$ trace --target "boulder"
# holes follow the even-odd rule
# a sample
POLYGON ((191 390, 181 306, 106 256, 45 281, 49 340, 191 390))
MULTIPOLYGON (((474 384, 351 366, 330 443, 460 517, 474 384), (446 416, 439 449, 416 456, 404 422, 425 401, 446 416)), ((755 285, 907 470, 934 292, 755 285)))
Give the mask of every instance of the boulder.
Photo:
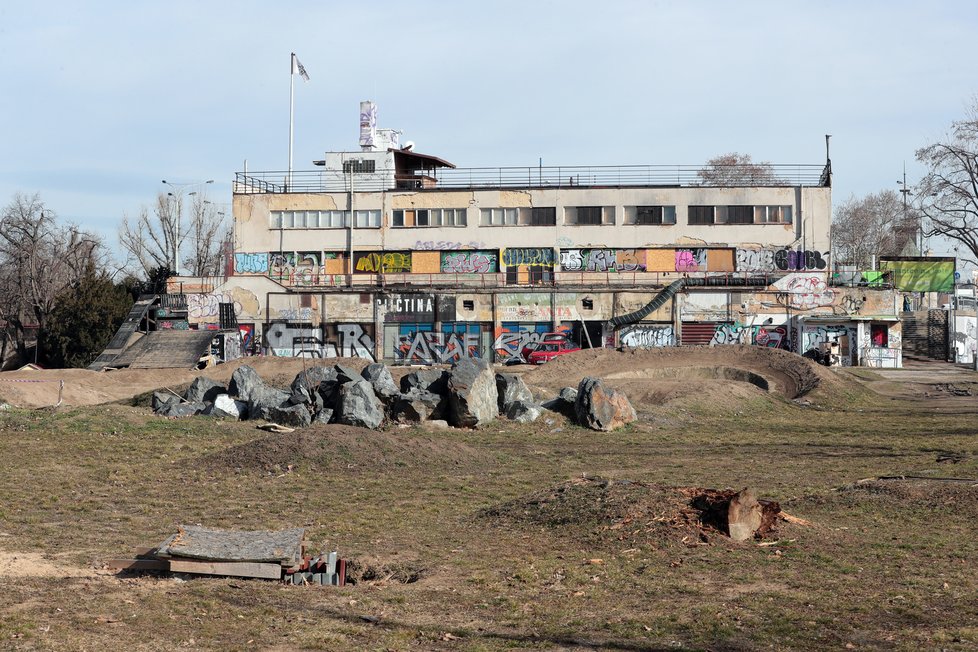
POLYGON ((532 422, 539 418, 542 412, 541 407, 531 402, 526 402, 521 400, 517 400, 510 403, 506 413, 508 419, 521 423, 527 423, 532 422))
POLYGON ((218 395, 227 393, 228 391, 224 385, 204 376, 198 376, 192 382, 184 394, 184 400, 191 402, 213 402, 218 395))
POLYGON ((208 406, 202 402, 190 403, 173 402, 168 404, 161 409, 158 414, 165 417, 174 417, 178 418, 194 416, 203 412, 208 406))
POLYGON ((228 388, 228 392, 231 396, 235 396, 243 400, 250 400, 252 393, 261 388, 265 387, 265 383, 254 369, 254 368, 248 365, 242 365, 233 372, 228 388))
POLYGON ((585 377, 580 382, 574 408, 575 414, 578 424, 598 431, 612 431, 637 419, 636 412, 624 394, 616 390, 604 387, 600 379, 592 377, 585 377))
POLYGON ((269 405, 261 407, 257 415, 253 415, 252 418, 260 418, 281 425, 296 428, 302 428, 310 425, 312 420, 311 415, 308 409, 305 405, 288 405, 276 406, 269 405))
POLYGON ((447 390, 447 383, 450 372, 440 369, 423 369, 406 374, 401 380, 400 385, 402 393, 407 393, 416 388, 426 390, 443 396, 447 390))
POLYGON ((290 387, 293 394, 297 392, 304 392, 310 397, 323 380, 335 380, 337 376, 336 370, 332 367, 317 366, 308 368, 297 374, 290 387))
POLYGON ((445 410, 446 398, 426 390, 414 389, 410 392, 399 394, 393 399, 391 413, 392 419, 399 422, 418 422, 430 419, 440 419, 445 410))
POLYGON ((333 368, 336 374, 336 379, 342 384, 361 379, 361 375, 354 369, 345 365, 340 364, 336 364, 333 368))
POLYGON ((360 377, 359 379, 342 385, 339 391, 339 401, 337 411, 337 421, 341 423, 369 428, 377 428, 382 424, 384 417, 384 412, 382 404, 376 396, 370 383, 360 377))
POLYGON ((526 385, 521 375, 515 374, 497 373, 495 377, 498 396, 499 409, 501 413, 507 413, 510 407, 514 402, 519 401, 527 403, 533 403, 533 398, 532 393, 526 385))
POLYGON ((564 387, 559 391, 558 397, 570 405, 573 405, 576 401, 578 393, 578 389, 571 387, 564 387))
POLYGON ((499 413, 496 380, 491 366, 487 361, 476 358, 463 358, 453 366, 448 378, 447 385, 448 404, 447 415, 450 424, 460 427, 475 427, 486 423, 496 418, 499 413))
POLYGON ((387 366, 382 363, 372 363, 363 369, 361 373, 362 378, 370 382, 374 390, 375 394, 383 400, 389 400, 397 395, 399 391, 387 366))
POLYGON ((168 406, 175 403, 179 404, 182 401, 180 397, 167 392, 154 391, 152 397, 152 409, 154 413, 160 413, 168 406))
POLYGON ((265 383, 253 368, 248 365, 243 365, 234 371, 228 387, 228 394, 249 403, 248 418, 269 418, 264 415, 264 410, 275 407, 279 407, 288 403, 291 394, 270 386, 265 383))
POLYGON ((316 412, 312 419, 312 423, 327 424, 333 420, 334 410, 331 408, 323 408, 316 412))
MULTIPOLYGON (((318 403, 321 407, 319 409, 329 408, 334 410, 338 407, 341 383, 336 379, 325 379, 319 385, 315 393, 318 395, 318 403)), ((312 402, 317 403, 315 398, 312 402)))
POLYGON ((210 416, 229 418, 239 420, 246 416, 249 408, 248 403, 234 399, 227 394, 219 394, 214 398, 213 403, 209 404, 202 414, 210 416))

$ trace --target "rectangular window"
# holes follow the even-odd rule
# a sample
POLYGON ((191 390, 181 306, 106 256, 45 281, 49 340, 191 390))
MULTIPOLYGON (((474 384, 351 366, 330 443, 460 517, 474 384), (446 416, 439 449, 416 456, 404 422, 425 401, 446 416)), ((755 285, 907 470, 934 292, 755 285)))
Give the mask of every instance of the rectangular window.
POLYGON ((639 225, 671 225, 676 223, 676 206, 656 205, 650 206, 637 206, 632 209, 626 206, 625 213, 626 224, 639 225))
POLYGON ((715 206, 688 206, 688 225, 711 225, 715 223, 715 206))
POLYGON ((483 226, 508 226, 517 225, 519 216, 519 209, 515 208, 482 208, 480 214, 480 224, 483 226))
POLYGON ((519 223, 523 225, 542 226, 556 226, 556 207, 535 207, 520 209, 520 214, 519 223))
POLYGON ((357 210, 355 213, 355 224, 356 228, 380 228, 380 218, 381 212, 378 210, 357 210))
POLYGON ((726 207, 726 224, 754 224, 754 211, 752 206, 733 205, 726 207))
POLYGON ((424 227, 429 226, 429 213, 428 209, 418 209, 415 214, 415 225, 419 227, 424 227))
POLYGON ((376 168, 376 161, 372 159, 354 159, 354 160, 343 161, 343 170, 345 174, 356 173, 374 173, 376 168))
POLYGON ((767 223, 784 224, 791 224, 791 218, 792 208, 789 204, 788 206, 754 206, 755 223, 763 224, 767 223))
POLYGON ((394 210, 392 213, 392 221, 391 226, 396 228, 405 227, 404 218, 404 210, 394 210))
POLYGON ((602 225, 602 207, 598 206, 589 206, 587 207, 577 207, 571 210, 576 213, 576 219, 569 223, 580 225, 602 225))

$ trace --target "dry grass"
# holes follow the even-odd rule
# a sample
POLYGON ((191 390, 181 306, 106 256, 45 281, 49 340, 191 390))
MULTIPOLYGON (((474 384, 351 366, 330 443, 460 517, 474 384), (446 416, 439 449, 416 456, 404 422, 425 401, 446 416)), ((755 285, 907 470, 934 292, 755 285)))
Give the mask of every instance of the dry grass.
MULTIPOLYGON (((853 486, 857 479, 883 475, 978 477, 975 409, 935 413, 926 402, 876 397, 842 381, 834 393, 817 395, 816 408, 749 391, 732 411, 686 399, 664 406, 640 405, 641 421, 615 434, 584 431, 557 414, 527 426, 503 422, 481 431, 313 429, 275 441, 248 424, 201 419, 166 422, 142 408, 114 405, 66 411, 13 411, 0 414, 0 551, 40 553, 64 574, 40 565, 34 576, 0 576, 0 649, 196 649, 671 649, 677 647, 712 650, 865 648, 880 649, 974 649, 978 644, 978 544, 974 537, 974 487, 928 481, 885 481, 853 486), (372 571, 370 579, 346 588, 302 587, 236 579, 177 580, 150 576, 70 576, 161 540, 184 522, 245 529, 305 526, 314 548, 335 549, 372 571), (690 538, 688 527, 649 527, 637 538, 607 527, 630 507, 620 503, 595 512, 588 500, 562 506, 580 519, 486 518, 487 508, 524 504, 581 475, 631 480, 657 487, 754 487, 812 526, 784 525, 775 545, 735 544, 715 535, 690 538)), ((673 504, 649 502, 644 516, 673 504)))

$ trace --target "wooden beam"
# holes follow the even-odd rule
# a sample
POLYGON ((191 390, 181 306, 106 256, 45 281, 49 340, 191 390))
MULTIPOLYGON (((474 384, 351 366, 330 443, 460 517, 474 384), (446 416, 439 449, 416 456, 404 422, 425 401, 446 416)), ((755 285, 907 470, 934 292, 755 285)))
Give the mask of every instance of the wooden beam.
POLYGON ((241 562, 219 562, 170 558, 169 563, 169 571, 174 572, 213 575, 219 575, 268 579, 280 579, 283 571, 281 564, 275 563, 241 562))
POLYGON ((166 560, 150 559, 111 559, 106 562, 106 566, 111 569, 122 570, 160 570, 164 571, 169 570, 169 564, 166 560))

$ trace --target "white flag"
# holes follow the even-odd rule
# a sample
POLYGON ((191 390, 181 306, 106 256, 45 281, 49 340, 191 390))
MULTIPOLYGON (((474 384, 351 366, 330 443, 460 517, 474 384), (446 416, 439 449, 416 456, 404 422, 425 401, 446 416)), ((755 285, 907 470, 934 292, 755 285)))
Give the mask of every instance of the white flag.
POLYGON ((309 76, 306 71, 304 67, 298 59, 294 52, 291 56, 292 65, 291 70, 291 74, 299 74, 305 81, 309 81, 309 76))

